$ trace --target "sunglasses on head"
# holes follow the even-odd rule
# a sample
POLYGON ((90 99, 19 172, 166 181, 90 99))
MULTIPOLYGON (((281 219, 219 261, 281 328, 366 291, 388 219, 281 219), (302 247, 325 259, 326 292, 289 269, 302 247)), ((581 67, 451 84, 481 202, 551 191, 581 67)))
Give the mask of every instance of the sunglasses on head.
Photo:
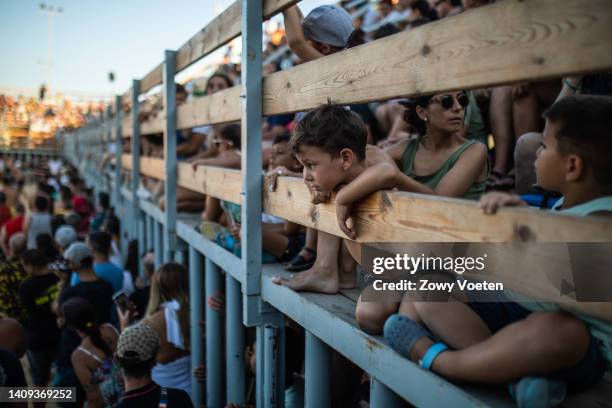
POLYGON ((467 107, 469 103, 469 96, 465 93, 460 93, 456 98, 452 95, 448 94, 442 96, 438 98, 434 98, 430 99, 429 103, 439 103, 443 109, 447 110, 451 109, 454 105, 455 99, 459 105, 463 108, 467 107))

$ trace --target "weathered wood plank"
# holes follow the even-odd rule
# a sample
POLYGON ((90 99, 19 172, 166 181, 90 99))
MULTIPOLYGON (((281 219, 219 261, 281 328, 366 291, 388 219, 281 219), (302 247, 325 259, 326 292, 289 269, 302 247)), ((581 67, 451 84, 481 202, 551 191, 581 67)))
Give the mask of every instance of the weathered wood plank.
MULTIPOLYGON (((586 8, 580 0, 549 0, 527 1, 509 0, 471 11, 297 66, 289 70, 278 72, 264 78, 264 115, 273 115, 310 109, 328 102, 347 104, 394 98, 416 94, 486 86, 555 77, 576 73, 606 70, 612 69, 612 55, 607 38, 612 38, 612 8, 607 0, 594 0, 586 8)), ((199 98, 180 107, 177 114, 179 128, 239 120, 241 114, 240 87, 235 87, 209 97, 199 98)))
POLYGON ((329 102, 345 104, 392 98, 415 94, 444 91, 555 77, 575 73, 612 69, 612 57, 609 40, 612 36, 612 6, 608 0, 589 1, 587 8, 582 0, 547 0, 529 1, 509 0, 483 7, 429 24, 270 75, 264 79, 264 114, 268 115, 305 110, 329 102))
MULTIPOLYGON (((219 48, 240 35, 241 33, 241 1, 239 0, 233 3, 205 27, 193 36, 184 44, 178 49, 176 59, 176 72, 180 71, 219 48)), ((264 0, 263 9, 264 20, 299 2, 301 0, 264 0)), ((141 82, 141 92, 145 92, 153 87, 162 83, 162 77, 163 65, 161 62, 143 78, 141 82)), ((127 101, 129 90, 122 98, 127 101)))
POLYGON ((238 204, 242 203, 242 194, 241 196, 242 184, 241 173, 236 170, 231 170, 218 167, 206 166, 200 166, 194 171, 190 163, 178 163, 178 186, 209 195, 238 204))

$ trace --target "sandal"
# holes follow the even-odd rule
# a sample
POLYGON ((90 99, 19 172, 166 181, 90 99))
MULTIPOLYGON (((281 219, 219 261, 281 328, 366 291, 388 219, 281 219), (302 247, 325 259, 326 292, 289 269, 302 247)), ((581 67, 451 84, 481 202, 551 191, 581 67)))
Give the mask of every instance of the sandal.
POLYGON ((509 173, 505 175, 493 169, 486 181, 486 191, 508 191, 514 189, 515 183, 514 168, 509 173))
POLYGON ((511 395, 519 408, 545 408, 557 406, 562 403, 566 396, 566 386, 564 382, 544 377, 524 377, 516 383, 510 384, 509 389, 511 395))
MULTIPOLYGON (((427 330, 410 319, 399 314, 394 314, 387 319, 384 326, 384 337, 387 341, 390 347, 403 356, 410 359, 410 353, 417 341, 423 337, 427 337, 434 340, 434 336, 427 330)), ((426 351, 419 363, 420 367, 430 370, 433 363, 439 354, 448 349, 446 345, 440 342, 436 342, 426 351)))
POLYGON ((302 256, 298 253, 287 265, 285 269, 290 272, 299 272, 304 271, 311 268, 314 264, 317 255, 316 251, 312 249, 307 247, 303 247, 302 250, 307 252, 311 254, 311 258, 307 259, 302 256))

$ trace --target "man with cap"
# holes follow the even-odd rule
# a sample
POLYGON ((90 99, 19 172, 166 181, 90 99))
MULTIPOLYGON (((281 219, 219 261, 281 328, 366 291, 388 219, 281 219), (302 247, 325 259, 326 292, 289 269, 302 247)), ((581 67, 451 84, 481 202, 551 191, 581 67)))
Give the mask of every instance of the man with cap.
POLYGON ((69 268, 79 276, 79 283, 73 286, 68 286, 66 281, 61 282, 62 289, 55 305, 54 310, 58 317, 58 323, 62 327, 61 339, 56 362, 56 373, 51 386, 58 387, 77 387, 77 400, 85 399, 85 394, 73 370, 71 360, 71 354, 78 346, 81 340, 78 334, 73 330, 65 326, 61 314, 61 305, 69 299, 79 297, 86 299, 96 307, 96 319, 99 324, 111 321, 111 311, 113 304, 112 298, 113 292, 111 284, 97 276, 93 270, 93 253, 87 245, 81 242, 73 242, 64 253, 64 257, 68 263, 69 268))
POLYGON ((62 282, 66 282, 69 281, 72 272, 69 265, 68 261, 64 258, 64 254, 67 249, 73 242, 77 241, 78 236, 76 231, 72 226, 66 225, 62 225, 55 231, 54 240, 58 247, 61 257, 55 261, 49 264, 49 268, 59 277, 62 282))
POLYGON ((310 61, 346 49, 354 29, 352 18, 343 8, 333 5, 324 5, 313 9, 304 19, 298 6, 291 7, 283 12, 287 39, 290 49, 304 62, 310 61))
POLYGON ((161 387, 152 380, 151 375, 152 368, 156 363, 156 356, 160 346, 160 340, 157 332, 145 324, 136 324, 125 329, 120 336, 117 344, 116 355, 117 360, 122 369, 125 383, 125 392, 119 405, 120 408, 137 407, 166 407, 170 408, 179 407, 193 407, 192 401, 186 392, 178 389, 161 387))
POLYGON ((76 230, 71 226, 67 225, 61 225, 56 231, 54 237, 55 242, 58 244, 60 252, 63 256, 64 251, 74 242, 77 241, 78 238, 76 230))

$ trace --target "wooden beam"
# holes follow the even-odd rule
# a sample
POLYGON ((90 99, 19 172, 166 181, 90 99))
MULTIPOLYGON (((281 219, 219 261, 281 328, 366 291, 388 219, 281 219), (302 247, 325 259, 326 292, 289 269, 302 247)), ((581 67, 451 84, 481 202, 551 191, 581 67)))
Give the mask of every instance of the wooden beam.
POLYGON ((187 189, 216 197, 221 199, 239 204, 243 203, 241 194, 242 186, 242 181, 240 171, 208 166, 199 166, 195 172, 190 163, 178 163, 178 185, 187 189))
MULTIPOLYGON (((502 209, 494 216, 486 216, 474 201, 383 190, 370 196, 354 208, 354 218, 359 242, 580 242, 612 242, 612 220, 596 217, 585 218, 559 215, 526 208, 502 209)), ((345 237, 338 227, 334 203, 314 205, 310 203, 310 195, 301 178, 280 177, 275 192, 269 192, 266 185, 263 190, 264 211, 287 220, 340 236, 345 237)), ((240 171, 201 165, 194 171, 190 163, 178 163, 178 186, 240 204, 242 200, 240 171)), ((143 175, 160 179, 164 178, 163 159, 141 157, 141 171, 143 175)), ((122 162, 125 168, 131 169, 131 155, 123 155, 122 162)))
POLYGON ((509 0, 479 8, 313 61, 270 75, 264 79, 264 114, 269 115, 306 110, 328 102, 344 104, 387 99, 416 94, 488 86, 500 84, 559 77, 564 75, 612 69, 612 57, 609 40, 612 36, 612 9, 608 0, 589 1, 587 8, 583 0, 547 0, 529 1, 509 0))
MULTIPOLYGON (((165 180, 164 160, 160 158, 149 157, 145 156, 141 156, 140 161, 140 169, 141 175, 153 178, 160 180, 165 180)), ((122 166, 124 169, 131 170, 133 166, 133 162, 132 155, 128 154, 122 154, 122 166)))
MULTIPOLYGON (((180 71, 229 42, 241 34, 241 1, 238 0, 233 3, 205 27, 194 35, 184 44, 177 50, 176 67, 176 72, 180 71)), ((263 7, 264 19, 268 19, 283 10, 299 2, 301 0, 265 0, 263 7)), ((145 92, 153 87, 162 83, 162 64, 160 63, 143 78, 141 82, 141 92, 145 92)), ((123 99, 127 100, 128 93, 123 95, 123 99)))
MULTIPOLYGON (((264 78, 264 115, 272 115, 307 110, 329 102, 346 104, 388 99, 412 95, 559 77, 564 75, 612 69, 612 55, 607 38, 612 38, 612 9, 607 0, 593 0, 586 8, 581 0, 550 0, 528 1, 509 0, 477 9, 297 66, 291 69, 272 74, 264 78)), ((240 120, 241 110, 240 97, 241 87, 237 86, 208 97, 199 98, 178 108, 177 119, 179 129, 209 124, 240 120)))

